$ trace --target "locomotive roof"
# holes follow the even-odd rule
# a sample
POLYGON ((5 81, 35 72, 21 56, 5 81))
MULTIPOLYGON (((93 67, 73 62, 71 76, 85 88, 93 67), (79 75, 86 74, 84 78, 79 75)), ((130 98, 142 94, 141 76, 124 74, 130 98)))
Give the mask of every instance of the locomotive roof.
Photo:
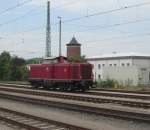
POLYGON ((53 56, 51 57, 45 57, 44 60, 51 60, 60 59, 58 58, 63 57, 66 61, 67 59, 67 57, 63 56, 53 56))
POLYGON ((67 57, 61 56, 57 56, 59 57, 48 57, 44 58, 44 59, 43 63, 45 64, 49 64, 52 63, 50 64, 57 63, 62 63, 67 61, 67 57))

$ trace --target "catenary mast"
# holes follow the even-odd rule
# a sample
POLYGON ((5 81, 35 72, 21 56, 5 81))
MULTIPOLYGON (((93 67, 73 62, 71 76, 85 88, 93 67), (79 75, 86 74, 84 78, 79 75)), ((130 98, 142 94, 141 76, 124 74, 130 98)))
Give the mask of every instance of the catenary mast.
POLYGON ((51 29, 50 16, 50 1, 47 1, 47 21, 46 34, 46 48, 45 57, 51 57, 51 29))

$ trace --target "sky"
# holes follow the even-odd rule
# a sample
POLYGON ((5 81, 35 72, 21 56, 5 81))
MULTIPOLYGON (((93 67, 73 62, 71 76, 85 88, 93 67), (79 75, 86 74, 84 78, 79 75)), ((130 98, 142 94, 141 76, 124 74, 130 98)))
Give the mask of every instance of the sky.
MULTIPOLYGON (((69 43, 73 36, 75 36, 78 42, 82 44, 82 55, 86 55, 88 57, 115 52, 120 53, 124 53, 133 52, 150 54, 150 0, 78 0, 50 0, 51 4, 51 32, 52 56, 58 56, 59 33, 58 16, 62 16, 62 52, 65 57, 66 53, 66 44, 69 43)), ((5 50, 10 52, 11 54, 28 59, 28 58, 43 57, 45 56, 46 34, 46 8, 47 0, 0 0, 0 53, 5 50)))

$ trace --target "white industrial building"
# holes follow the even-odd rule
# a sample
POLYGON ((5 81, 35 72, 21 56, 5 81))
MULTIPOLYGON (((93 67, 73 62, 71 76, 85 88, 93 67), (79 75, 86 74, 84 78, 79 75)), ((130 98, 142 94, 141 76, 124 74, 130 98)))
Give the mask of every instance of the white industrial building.
POLYGON ((150 55, 147 55, 135 53, 112 53, 112 54, 89 57, 87 59, 92 65, 93 63, 93 69, 94 79, 97 80, 101 80, 112 79, 117 81, 122 85, 135 85, 135 86, 140 84, 145 85, 149 85, 150 83, 150 55))

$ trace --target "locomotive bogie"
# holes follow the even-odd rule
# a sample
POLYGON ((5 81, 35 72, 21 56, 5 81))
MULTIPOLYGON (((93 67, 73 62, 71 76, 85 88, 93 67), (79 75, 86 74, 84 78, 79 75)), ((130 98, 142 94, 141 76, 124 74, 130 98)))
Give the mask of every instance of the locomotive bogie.
POLYGON ((92 85, 92 81, 59 81, 45 80, 47 81, 38 80, 34 81, 36 80, 30 80, 31 85, 35 87, 35 88, 42 87, 46 89, 58 90, 69 91, 74 91, 78 90, 85 91, 89 89, 92 85))

